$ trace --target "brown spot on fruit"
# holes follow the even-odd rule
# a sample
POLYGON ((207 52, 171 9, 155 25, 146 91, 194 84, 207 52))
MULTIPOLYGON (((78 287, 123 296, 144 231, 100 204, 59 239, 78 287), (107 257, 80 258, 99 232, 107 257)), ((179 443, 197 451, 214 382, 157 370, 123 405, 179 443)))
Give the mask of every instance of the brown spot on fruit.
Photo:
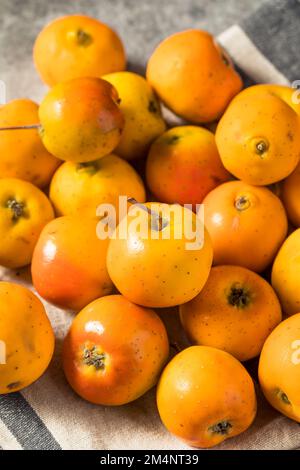
POLYGON ((82 29, 78 29, 76 33, 76 37, 77 43, 81 46, 86 47, 90 45, 93 41, 93 40, 92 36, 83 30, 82 29))
POLYGON ((17 388, 21 385, 21 382, 19 381, 15 381, 17 382, 13 382, 7 385, 7 388, 10 390, 17 388))
POLYGON ((169 145, 172 145, 177 144, 180 139, 180 136, 178 135, 173 135, 171 136, 166 139, 166 143, 169 145))

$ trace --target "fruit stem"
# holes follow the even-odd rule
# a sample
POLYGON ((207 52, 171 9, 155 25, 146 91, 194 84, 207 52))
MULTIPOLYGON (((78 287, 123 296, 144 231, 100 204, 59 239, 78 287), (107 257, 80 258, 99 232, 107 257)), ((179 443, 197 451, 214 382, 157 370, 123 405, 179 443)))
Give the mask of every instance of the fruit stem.
POLYGON ((256 152, 258 155, 262 155, 267 149, 267 145, 265 141, 262 140, 260 141, 256 144, 256 152))
POLYGON ((82 162, 77 164, 77 167, 76 167, 78 171, 83 170, 92 175, 96 174, 99 170, 100 165, 99 160, 95 160, 97 161, 86 162, 82 162))
POLYGON ((6 204, 6 207, 10 209, 11 209, 12 213, 13 213, 12 218, 13 221, 17 221, 18 219, 24 215, 24 210, 25 206, 24 203, 18 202, 14 199, 9 199, 6 204))
POLYGON ((41 124, 34 124, 30 125, 26 125, 14 126, 4 127, 0 127, 0 131, 15 130, 24 130, 33 129, 37 129, 41 128, 41 124))
POLYGON ((250 202, 247 196, 241 195, 235 201, 235 207, 238 211, 242 211, 248 209, 250 205, 250 202))
POLYGON ((78 29, 76 33, 76 37, 77 41, 80 46, 89 46, 93 41, 92 36, 84 31, 85 30, 78 29))
POLYGON ((166 226, 164 222, 165 222, 161 215, 155 212, 151 211, 152 210, 143 204, 138 202, 135 198, 130 197, 126 200, 131 204, 136 205, 149 214, 153 220, 153 221, 157 222, 156 224, 152 224, 152 228, 157 231, 162 231, 162 229, 166 226))
POLYGON ((278 395, 281 401, 285 404, 290 405, 291 403, 286 393, 285 394, 282 390, 278 389, 277 392, 278 395))
POLYGON ((90 349, 86 348, 84 349, 83 358, 83 363, 89 366, 91 365, 95 367, 96 370, 104 369, 105 365, 105 354, 101 353, 97 350, 96 346, 94 346, 90 349))
POLYGON ((233 285, 231 288, 229 293, 227 297, 228 301, 229 304, 235 307, 240 308, 245 308, 250 302, 250 295, 245 288, 242 287, 237 285, 233 285))

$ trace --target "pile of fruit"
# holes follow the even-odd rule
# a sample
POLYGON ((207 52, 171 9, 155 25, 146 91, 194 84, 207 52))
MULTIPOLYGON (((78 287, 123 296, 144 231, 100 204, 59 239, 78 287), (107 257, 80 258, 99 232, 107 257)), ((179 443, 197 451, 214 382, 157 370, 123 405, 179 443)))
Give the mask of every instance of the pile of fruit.
MULTIPOLYGON (((57 19, 40 32, 34 46, 34 62, 43 81, 51 88, 39 106, 28 99, 14 100, 0 107, 0 265, 13 269, 31 264, 32 282, 38 294, 49 302, 77 313, 63 344, 62 366, 70 386, 84 399, 99 405, 121 405, 135 400, 157 384, 157 408, 162 421, 170 432, 194 447, 211 447, 246 430, 256 416, 256 396, 253 379, 242 362, 259 357, 258 376, 261 389, 271 405, 289 418, 300 421, 300 229, 300 146, 300 104, 294 89, 277 85, 262 84, 245 89, 227 54, 206 31, 190 30, 172 35, 159 44, 148 61, 146 78, 126 70, 126 60, 122 41, 109 27, 92 18, 76 15, 57 19), (169 315, 176 315, 176 305, 179 309, 182 328, 191 344, 170 359, 168 333, 160 315, 160 308, 170 308, 169 315), (99 237, 98 229, 106 217, 97 210, 103 204, 112 205, 121 219, 109 237, 99 237), (159 102, 185 121, 182 125, 168 129, 159 102), (195 239, 202 233, 201 244, 193 243, 182 222, 190 217, 195 239), (204 203, 204 219, 199 216, 198 206, 204 203), (139 225, 135 223, 137 207, 140 211, 139 225), (124 214, 120 196, 126 197, 124 214), (146 237, 138 226, 146 227, 146 237)), ((6 359, 0 366, 0 394, 22 390, 39 378, 48 366, 54 352, 54 334, 43 305, 36 295, 19 284, 0 281, 0 343, 6 359)))

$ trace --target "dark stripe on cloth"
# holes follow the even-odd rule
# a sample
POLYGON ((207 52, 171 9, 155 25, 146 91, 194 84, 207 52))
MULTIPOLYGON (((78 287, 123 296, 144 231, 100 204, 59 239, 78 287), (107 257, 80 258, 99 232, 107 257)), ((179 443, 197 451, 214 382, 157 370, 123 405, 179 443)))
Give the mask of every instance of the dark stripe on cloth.
POLYGON ((47 428, 35 411, 20 393, 14 393, 0 396, 0 418, 9 430, 21 445, 23 449, 30 450, 36 449, 47 450, 59 450, 61 447, 47 428))
POLYGON ((277 69, 291 81, 300 79, 299 47, 300 43, 300 0, 271 0, 262 5, 261 7, 241 23, 242 28, 256 46, 277 69))

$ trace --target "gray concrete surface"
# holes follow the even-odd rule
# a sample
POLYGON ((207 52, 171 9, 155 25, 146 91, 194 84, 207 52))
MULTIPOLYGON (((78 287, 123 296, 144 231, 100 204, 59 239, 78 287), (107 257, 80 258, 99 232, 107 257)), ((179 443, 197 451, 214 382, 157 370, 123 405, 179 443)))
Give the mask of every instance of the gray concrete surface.
POLYGON ((148 57, 155 46, 163 38, 174 32, 192 27, 205 28, 216 35, 249 14, 261 4, 262 0, 108 0, 0 0, 0 80, 5 81, 8 100, 18 97, 28 97, 33 99, 40 100, 45 91, 35 71, 32 61, 32 49, 35 37, 41 28, 49 21, 63 14, 82 13, 89 14, 111 25, 120 35, 125 44, 130 65, 136 70, 143 70, 148 57))

